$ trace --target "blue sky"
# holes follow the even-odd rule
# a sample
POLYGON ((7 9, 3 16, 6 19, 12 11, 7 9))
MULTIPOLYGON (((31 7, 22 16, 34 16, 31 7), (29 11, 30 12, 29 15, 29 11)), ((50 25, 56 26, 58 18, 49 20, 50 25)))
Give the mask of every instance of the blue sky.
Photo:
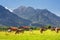
POLYGON ((0 0, 0 5, 4 5, 2 6, 7 7, 13 10, 14 9, 20 6, 30 6, 36 8, 43 9, 47 9, 53 13, 54 13, 59 16, 60 16, 60 0, 0 0))

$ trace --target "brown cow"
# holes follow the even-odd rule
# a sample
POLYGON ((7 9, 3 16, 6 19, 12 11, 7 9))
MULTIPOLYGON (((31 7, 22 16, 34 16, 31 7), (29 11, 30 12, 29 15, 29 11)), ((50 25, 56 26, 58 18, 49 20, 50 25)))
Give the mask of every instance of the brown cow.
POLYGON ((23 29, 27 31, 31 28, 28 26, 20 26, 19 29, 23 29))
POLYGON ((8 27, 8 32, 16 31, 18 28, 16 27, 10 27, 9 29, 8 27))
POLYGON ((42 33, 44 33, 42 32, 47 30, 47 28, 42 28, 41 27, 40 32, 42 33))
POLYGON ((24 33, 24 29, 23 26, 22 26, 18 27, 18 28, 15 33, 15 34, 24 33))
POLYGON ((55 27, 53 27, 52 26, 51 31, 55 31, 55 27))
POLYGON ((51 28, 51 31, 55 31, 57 34, 60 30, 60 28, 56 27, 51 28))
POLYGON ((15 33, 15 34, 24 33, 24 29, 17 29, 15 33))
POLYGON ((43 27, 40 29, 40 31, 42 34, 44 30, 45 32, 47 29, 51 29, 51 26, 47 27, 49 28, 43 27))
POLYGON ((22 26, 18 27, 18 29, 15 34, 20 33, 20 32, 24 33, 24 30, 32 32, 33 28, 32 28, 28 26, 22 26))
POLYGON ((57 28, 55 28, 56 33, 58 33, 60 30, 60 28, 55 27, 57 28))

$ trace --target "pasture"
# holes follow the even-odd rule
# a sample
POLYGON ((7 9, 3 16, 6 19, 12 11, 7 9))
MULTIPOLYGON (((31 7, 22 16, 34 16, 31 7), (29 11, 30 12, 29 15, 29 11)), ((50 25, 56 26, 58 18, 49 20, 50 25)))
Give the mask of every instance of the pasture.
POLYGON ((56 31, 51 31, 49 30, 45 31, 41 34, 39 30, 33 30, 32 32, 28 31, 26 31, 23 33, 15 34, 15 32, 11 32, 9 33, 6 31, 0 31, 0 40, 60 40, 60 32, 58 33, 54 32, 56 31))

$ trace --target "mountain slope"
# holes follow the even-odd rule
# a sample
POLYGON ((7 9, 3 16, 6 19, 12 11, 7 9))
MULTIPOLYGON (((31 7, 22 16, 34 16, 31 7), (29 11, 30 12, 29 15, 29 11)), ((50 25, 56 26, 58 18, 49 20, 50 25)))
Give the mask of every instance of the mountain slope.
POLYGON ((24 19, 11 12, 7 9, 4 9, 6 8, 0 5, 0 25, 11 26, 18 26, 25 25, 29 25, 29 24, 31 21, 24 19))
POLYGON ((31 20, 33 22, 30 24, 34 25, 33 24, 37 25, 35 24, 45 25, 58 26, 59 26, 60 22, 60 17, 57 16, 51 12, 46 9, 35 9, 31 7, 30 7, 20 6, 22 7, 18 7, 18 8, 13 10, 13 14, 14 13, 19 16, 26 19, 31 20))

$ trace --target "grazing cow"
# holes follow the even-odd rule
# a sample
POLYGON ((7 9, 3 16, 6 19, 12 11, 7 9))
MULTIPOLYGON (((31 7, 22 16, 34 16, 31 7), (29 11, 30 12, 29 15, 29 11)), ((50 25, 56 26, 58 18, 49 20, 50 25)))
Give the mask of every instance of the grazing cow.
POLYGON ((41 27, 40 32, 43 33, 44 29, 42 28, 41 27))
POLYGON ((53 27, 52 26, 51 31, 55 31, 55 28, 57 27, 53 27))
POLYGON ((17 32, 16 30, 15 34, 20 33, 24 33, 24 30, 29 30, 31 28, 27 26, 20 26, 19 28, 18 26, 17 32))
POLYGON ((16 27, 10 27, 9 29, 8 27, 8 32, 16 31, 18 28, 16 27))
POLYGON ((33 28, 28 26, 20 26, 19 29, 23 29, 27 31, 31 31, 29 32, 34 33, 32 32, 33 28))
POLYGON ((51 29, 51 26, 47 27, 49 28, 43 27, 40 29, 40 31, 42 34, 44 30, 45 32, 47 29, 51 29))
POLYGON ((40 32, 42 33, 44 33, 42 32, 47 30, 47 28, 42 28, 41 27, 40 32))
POLYGON ((27 31, 31 28, 28 26, 20 26, 19 29, 23 29, 27 31))
POLYGON ((57 34, 58 32, 59 31, 57 27, 56 26, 55 30, 57 34))
POLYGON ((24 33, 24 29, 17 29, 15 33, 15 34, 24 33))
POLYGON ((51 31, 55 31, 57 34, 59 32, 60 28, 56 27, 51 28, 51 31))
POLYGON ((56 33, 58 33, 60 30, 60 28, 55 27, 57 28, 55 28, 56 33))
POLYGON ((21 26, 25 29, 24 30, 28 31, 30 28, 29 26, 21 26))

